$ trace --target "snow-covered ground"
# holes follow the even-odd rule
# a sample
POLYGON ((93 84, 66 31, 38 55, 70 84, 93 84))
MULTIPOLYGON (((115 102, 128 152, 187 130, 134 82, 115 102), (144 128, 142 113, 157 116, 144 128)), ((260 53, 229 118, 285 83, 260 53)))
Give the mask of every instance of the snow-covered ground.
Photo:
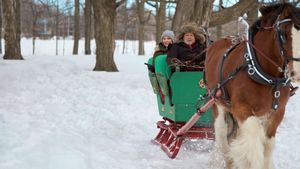
MULTIPOLYGON (((0 59, 0 169, 210 169, 215 167, 219 157, 213 152, 214 142, 205 140, 185 143, 175 160, 169 159, 157 145, 153 145, 150 141, 158 131, 155 124, 160 118, 157 110, 156 99, 149 82, 146 68, 143 64, 152 53, 154 46, 153 42, 146 43, 146 56, 137 56, 137 47, 135 42, 131 42, 126 49, 127 54, 121 54, 123 44, 118 40, 116 47, 115 60, 120 72, 109 73, 105 72, 92 72, 95 62, 95 55, 85 56, 81 47, 78 56, 70 55, 72 47, 72 41, 65 41, 65 54, 63 56, 62 41, 59 45, 59 55, 55 57, 55 41, 37 41, 36 55, 31 56, 31 40, 22 39, 22 50, 25 61, 6 60, 0 59)), ((298 169, 300 165, 300 149, 298 145, 300 141, 300 118, 299 114, 300 108, 300 94, 298 93, 288 103, 286 114, 276 136, 276 148, 274 154, 274 159, 277 169, 298 169)), ((83 40, 79 45, 83 47, 83 40)))

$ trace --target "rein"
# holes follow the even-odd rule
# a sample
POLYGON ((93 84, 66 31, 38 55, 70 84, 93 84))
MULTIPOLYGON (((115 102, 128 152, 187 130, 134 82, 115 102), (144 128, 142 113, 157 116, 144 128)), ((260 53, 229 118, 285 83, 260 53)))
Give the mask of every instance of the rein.
POLYGON ((170 66, 181 67, 191 68, 200 69, 204 69, 204 66, 195 65, 191 65, 191 64, 193 60, 189 61, 184 61, 186 62, 182 61, 178 60, 180 59, 174 58, 172 60, 172 65, 170 66))
MULTIPOLYGON (((251 42, 247 40, 244 40, 249 44, 259 53, 264 57, 262 58, 264 58, 270 62, 270 63, 276 67, 277 67, 277 68, 279 72, 283 72, 282 68, 272 60, 260 50, 251 42)), ((300 58, 299 59, 300 61, 300 58)))

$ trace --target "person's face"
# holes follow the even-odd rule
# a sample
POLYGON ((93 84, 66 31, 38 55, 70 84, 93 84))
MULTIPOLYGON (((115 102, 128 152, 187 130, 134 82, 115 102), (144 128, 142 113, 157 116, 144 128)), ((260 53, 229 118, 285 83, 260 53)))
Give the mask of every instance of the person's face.
POLYGON ((193 33, 185 33, 183 39, 184 42, 188 45, 193 45, 191 44, 195 43, 195 37, 193 33))
POLYGON ((163 45, 167 47, 171 44, 172 44, 172 39, 170 37, 166 36, 165 35, 162 39, 162 41, 163 45))

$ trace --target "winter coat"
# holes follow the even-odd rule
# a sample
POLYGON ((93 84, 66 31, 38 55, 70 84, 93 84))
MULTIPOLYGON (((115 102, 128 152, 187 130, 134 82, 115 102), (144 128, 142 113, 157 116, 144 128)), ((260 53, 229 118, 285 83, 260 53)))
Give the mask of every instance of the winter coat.
POLYGON ((155 63, 156 57, 160 55, 167 54, 168 50, 171 48, 172 44, 168 44, 170 45, 168 47, 164 46, 162 42, 160 43, 158 43, 160 44, 156 46, 154 54, 153 53, 152 65, 148 65, 148 69, 152 72, 155 72, 155 63))
POLYGON ((165 54, 167 54, 168 50, 171 48, 172 44, 171 43, 168 47, 164 46, 162 42, 157 46, 156 45, 155 51, 153 57, 154 58, 157 56, 165 54))
POLYGON ((189 61, 193 60, 193 63, 196 65, 200 65, 201 62, 205 60, 205 54, 203 53, 204 54, 200 53, 205 49, 205 46, 197 41, 192 45, 187 45, 186 43, 182 42, 176 43, 172 46, 167 55, 167 63, 170 65, 172 65, 172 59, 175 58, 176 58, 181 61, 189 61))

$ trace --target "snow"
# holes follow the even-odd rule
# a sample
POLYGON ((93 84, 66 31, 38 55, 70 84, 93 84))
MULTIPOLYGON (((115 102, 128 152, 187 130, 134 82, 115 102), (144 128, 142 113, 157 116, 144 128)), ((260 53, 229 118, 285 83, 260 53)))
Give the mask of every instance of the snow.
MULTIPOLYGON (((146 68, 143 64, 152 54, 154 47, 154 42, 147 42, 145 46, 146 56, 137 56, 137 42, 127 42, 126 54, 122 54, 122 42, 118 40, 116 45, 115 60, 120 72, 97 72, 91 71, 95 64, 95 55, 84 55, 81 47, 77 56, 71 55, 72 49, 72 40, 66 40, 64 56, 62 46, 63 40, 59 41, 59 55, 55 57, 55 41, 37 40, 36 55, 32 56, 31 39, 22 39, 22 48, 24 61, 6 60, 0 59, 0 154, 0 169, 142 169, 189 169, 216 168, 220 162, 217 154, 214 150, 214 142, 205 140, 195 141, 187 141, 183 146, 176 159, 169 159, 159 147, 150 142, 158 132, 155 123, 161 119, 158 113, 155 95, 152 91, 149 81, 146 68)), ((296 94, 288 103, 286 114, 277 134, 274 158, 276 168, 297 169, 300 165, 300 147, 296 145, 300 142, 300 116, 298 116, 300 95, 296 94)), ((92 42, 92 50, 95 51, 95 46, 92 42)), ((85 43, 81 41, 80 47, 85 43)))

